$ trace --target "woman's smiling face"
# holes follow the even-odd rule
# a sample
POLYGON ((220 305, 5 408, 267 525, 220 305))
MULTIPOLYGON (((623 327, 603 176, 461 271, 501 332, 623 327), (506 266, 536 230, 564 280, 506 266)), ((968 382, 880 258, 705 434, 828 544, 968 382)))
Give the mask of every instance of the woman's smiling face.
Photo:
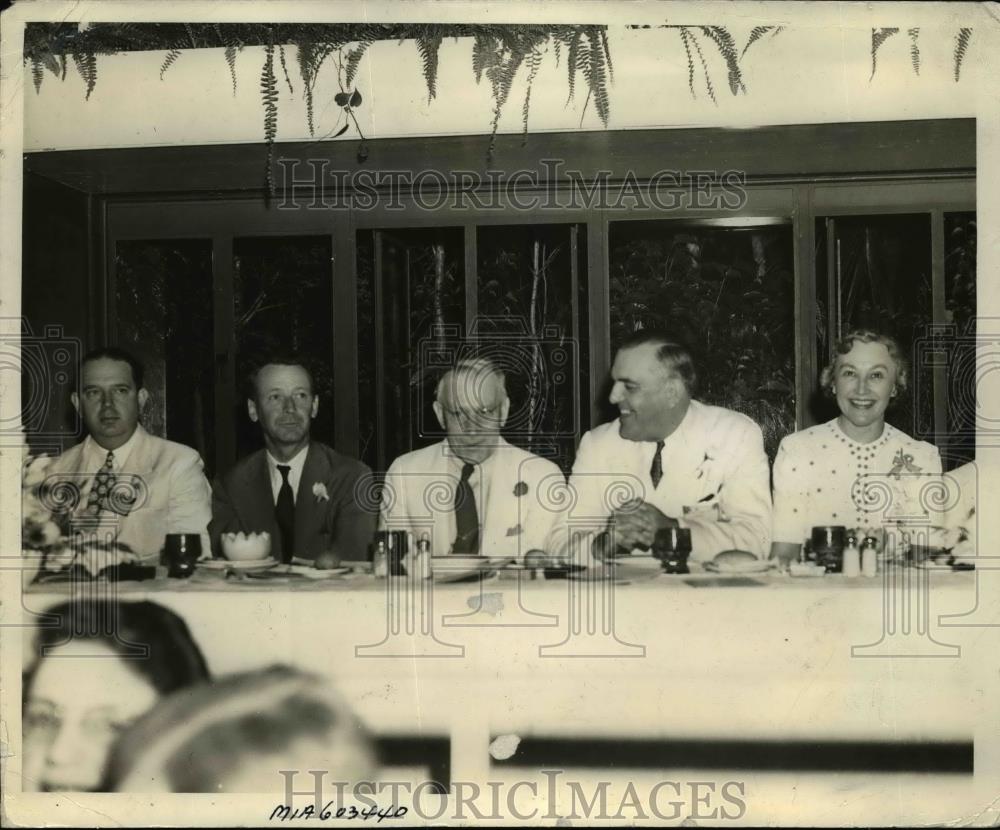
POLYGON ((884 344, 875 342, 867 343, 855 341, 849 353, 837 356, 833 374, 833 392, 847 426, 862 430, 883 424, 885 411, 896 390, 898 367, 884 344))

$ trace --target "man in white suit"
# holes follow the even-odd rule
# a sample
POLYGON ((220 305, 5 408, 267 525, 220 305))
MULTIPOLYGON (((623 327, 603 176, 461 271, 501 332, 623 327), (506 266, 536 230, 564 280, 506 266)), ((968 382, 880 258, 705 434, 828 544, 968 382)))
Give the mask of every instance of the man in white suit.
POLYGON ((386 474, 379 529, 412 531, 417 539, 428 534, 433 555, 459 554, 498 557, 523 557, 529 550, 542 550, 558 514, 549 492, 565 487, 565 478, 555 463, 511 445, 499 434, 506 421, 510 406, 503 373, 489 359, 463 359, 444 375, 437 386, 434 411, 447 436, 445 440, 396 458, 386 474))
POLYGON ((769 470, 760 428, 750 418, 727 409, 706 405, 691 398, 696 378, 692 357, 686 348, 663 332, 639 331, 618 349, 612 369, 611 402, 619 408, 620 417, 583 435, 570 480, 570 489, 576 493, 576 502, 568 519, 571 528, 587 526, 600 535, 601 557, 610 539, 618 552, 650 549, 658 529, 674 526, 690 528, 692 541, 691 561, 706 561, 726 549, 743 549, 763 559, 768 553, 771 513, 769 470))
POLYGON ((207 527, 211 514, 211 492, 199 454, 190 447, 152 436, 138 422, 149 397, 143 385, 143 366, 124 349, 111 347, 92 351, 84 357, 81 365, 80 392, 72 394, 72 404, 80 412, 89 436, 56 458, 48 469, 50 487, 60 475, 80 488, 75 517, 100 519, 100 527, 112 529, 118 544, 126 546, 144 559, 155 559, 169 533, 201 534, 203 554, 209 554, 207 527))

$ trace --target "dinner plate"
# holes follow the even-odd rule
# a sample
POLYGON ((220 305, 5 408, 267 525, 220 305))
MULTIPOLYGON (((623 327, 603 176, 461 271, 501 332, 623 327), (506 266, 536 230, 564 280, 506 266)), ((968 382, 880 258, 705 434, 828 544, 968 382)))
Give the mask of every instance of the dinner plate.
POLYGON ((703 567, 707 572, 722 574, 731 574, 735 575, 746 574, 761 573, 771 569, 776 563, 772 560, 757 560, 736 566, 728 565, 721 565, 713 561, 703 562, 703 567))
POLYGON ((270 558, 255 560, 241 560, 243 561, 218 559, 202 560, 197 563, 197 567, 214 570, 255 571, 268 569, 274 567, 278 564, 277 560, 270 558))
POLYGON ((471 556, 449 555, 432 558, 432 576, 435 582, 453 582, 469 580, 477 576, 489 575, 512 561, 510 557, 500 558, 493 558, 482 556, 471 556))
POLYGON ((326 569, 318 569, 314 567, 302 565, 298 565, 293 563, 293 564, 286 566, 287 572, 297 574, 312 579, 321 579, 339 576, 352 572, 353 568, 342 566, 326 569))

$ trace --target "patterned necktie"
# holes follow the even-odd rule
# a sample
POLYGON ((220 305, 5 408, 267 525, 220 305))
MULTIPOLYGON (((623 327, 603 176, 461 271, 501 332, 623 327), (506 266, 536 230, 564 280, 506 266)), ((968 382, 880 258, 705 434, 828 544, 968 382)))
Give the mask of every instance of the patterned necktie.
POLYGON ((474 555, 479 553, 479 528, 478 517, 474 495, 469 479, 475 468, 475 464, 465 463, 462 469, 461 479, 455 490, 455 513, 456 537, 451 553, 474 555))
POLYGON ((657 442, 656 451, 650 469, 650 476, 655 490, 658 487, 663 475, 661 454, 664 447, 665 442, 661 440, 657 442))
POLYGON ((281 537, 282 561, 286 563, 291 561, 295 549, 294 528, 294 518, 295 514, 294 497, 289 479, 290 466, 278 464, 277 468, 281 475, 282 481, 275 507, 275 514, 281 537))
POLYGON ((104 465, 95 474, 91 489, 88 498, 87 512, 93 516, 98 516, 104 508, 110 510, 109 497, 115 484, 114 463, 114 451, 108 451, 104 465))

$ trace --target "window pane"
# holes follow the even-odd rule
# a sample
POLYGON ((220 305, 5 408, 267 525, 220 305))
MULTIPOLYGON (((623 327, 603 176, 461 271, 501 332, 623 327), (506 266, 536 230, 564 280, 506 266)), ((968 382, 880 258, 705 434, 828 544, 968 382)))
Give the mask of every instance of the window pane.
POLYGON ((151 433, 194 447, 211 468, 215 451, 213 349, 212 244, 210 240, 145 240, 119 242, 116 247, 116 273, 115 296, 118 343, 136 354, 145 366, 144 384, 150 399, 142 422, 151 433))
POLYGON ((580 305, 586 313, 586 271, 580 268, 580 251, 586 248, 585 230, 569 224, 557 225, 480 226, 477 235, 478 267, 478 336, 491 344, 490 350, 504 366, 511 405, 505 435, 512 443, 557 461, 566 471, 571 467, 580 420, 581 401, 590 410, 581 393, 581 375, 586 369, 587 352, 585 320, 574 329, 574 314, 581 318, 580 305))
POLYGON ((260 430, 247 417, 245 379, 250 368, 261 356, 273 352, 293 352, 309 360, 316 392, 320 399, 318 414, 311 428, 314 439, 333 445, 334 439, 332 292, 332 244, 329 236, 237 238, 233 240, 234 284, 234 338, 236 346, 237 393, 233 416, 237 432, 237 452, 240 457, 262 445, 260 430))
MULTIPOLYGON (((929 366, 921 367, 913 350, 914 345, 932 321, 931 260, 931 231, 929 214, 838 216, 833 219, 833 270, 828 274, 828 225, 825 219, 817 219, 817 240, 823 239, 817 254, 817 301, 823 315, 823 327, 818 327, 820 367, 832 358, 833 343, 853 329, 866 328, 895 337, 913 366, 909 393, 898 397, 885 416, 888 422, 916 438, 934 440, 933 371, 929 366)), ((838 412, 835 402, 827 396, 816 395, 814 413, 820 422, 835 417, 838 412)))
POLYGON ((397 456, 441 439, 442 435, 432 408, 436 370, 424 359, 429 347, 443 338, 454 342, 464 332, 465 310, 464 233, 460 227, 361 232, 357 233, 358 269, 359 381, 360 443, 363 458, 374 470, 384 471, 397 456))
MULTIPOLYGON (((765 224, 755 227, 701 226, 664 221, 612 222, 610 236, 610 315, 612 352, 626 336, 641 328, 663 328, 675 333, 694 348, 698 372, 697 399, 745 413, 761 426, 767 452, 773 459, 781 438, 795 429, 793 236, 790 224, 765 224)), ((616 417, 613 407, 606 405, 606 418, 616 417)), ((601 390, 605 400, 610 389, 601 390)))
POLYGON ((975 458, 976 384, 975 372, 976 360, 976 293, 977 241, 976 214, 971 212, 945 214, 945 285, 947 322, 954 325, 953 341, 949 350, 947 427, 950 434, 946 449, 945 467, 949 469, 975 458))

